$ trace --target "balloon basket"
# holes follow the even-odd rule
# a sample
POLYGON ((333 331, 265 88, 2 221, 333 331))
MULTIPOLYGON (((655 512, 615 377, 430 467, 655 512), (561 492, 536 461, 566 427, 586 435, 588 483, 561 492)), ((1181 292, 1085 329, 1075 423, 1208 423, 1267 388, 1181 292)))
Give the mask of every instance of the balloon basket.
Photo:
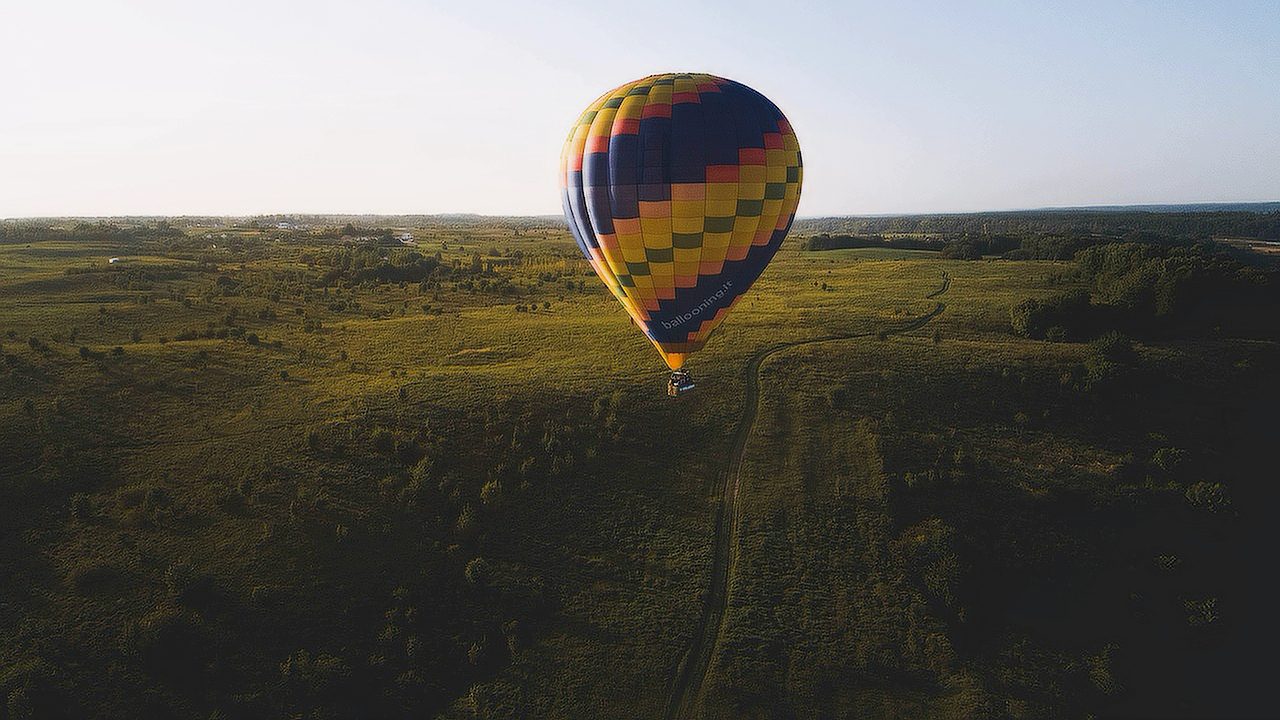
POLYGON ((691 391, 695 388, 695 384, 688 372, 679 370, 672 372, 667 384, 667 396, 676 397, 691 391))

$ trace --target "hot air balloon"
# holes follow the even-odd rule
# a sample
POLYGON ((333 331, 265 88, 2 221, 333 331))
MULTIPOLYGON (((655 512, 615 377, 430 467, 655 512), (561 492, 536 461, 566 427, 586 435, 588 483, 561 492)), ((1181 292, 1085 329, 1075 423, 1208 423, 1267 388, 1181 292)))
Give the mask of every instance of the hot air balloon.
POLYGON ((667 388, 674 395, 694 386, 683 366, 690 355, 698 351, 772 259, 792 224, 800 196, 802 164, 797 137, 781 111, 763 95, 740 83, 708 74, 670 73, 647 76, 607 92, 586 108, 568 135, 561 157, 562 202, 571 233, 592 267, 657 349, 673 373, 667 388))

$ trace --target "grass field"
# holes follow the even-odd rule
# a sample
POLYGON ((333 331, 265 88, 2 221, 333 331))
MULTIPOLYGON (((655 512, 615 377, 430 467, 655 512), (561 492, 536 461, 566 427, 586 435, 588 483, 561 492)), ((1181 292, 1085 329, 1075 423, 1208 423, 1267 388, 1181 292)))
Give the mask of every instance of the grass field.
POLYGON ((724 617, 688 715, 705 718, 1133 716, 1246 712, 1262 701, 1259 655, 1272 624, 1255 574, 1272 488, 1262 487, 1280 368, 1275 340, 1226 337, 1140 341, 1124 383, 1085 388, 1090 346, 1014 336, 1010 308, 1081 285, 1071 261, 943 260, 925 251, 785 249, 691 367, 700 389, 671 401, 657 354, 593 277, 562 230, 496 224, 414 228, 419 247, 360 251, 331 242, 239 229, 187 230, 181 239, 0 242, 0 693, 5 717, 660 717, 699 625, 711 573, 720 483, 742 412, 745 364, 761 348, 840 334, 860 337, 792 347, 761 364, 757 416, 742 457, 724 617), (419 257, 441 269, 421 280, 358 276, 385 256, 399 269, 419 257), (886 334, 941 303, 946 310, 914 330, 886 334))

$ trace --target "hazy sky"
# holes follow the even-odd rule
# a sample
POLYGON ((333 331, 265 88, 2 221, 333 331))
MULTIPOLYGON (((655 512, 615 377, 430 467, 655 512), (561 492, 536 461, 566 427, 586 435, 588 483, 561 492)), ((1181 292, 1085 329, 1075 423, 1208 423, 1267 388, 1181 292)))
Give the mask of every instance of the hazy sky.
POLYGON ((559 214, 556 166, 563 137, 583 106, 607 89, 646 74, 673 70, 710 72, 750 84, 783 108, 799 135, 806 166, 801 215, 980 210, 1056 205, 1280 199, 1280 2, 1124 3, 936 3, 732 1, 524 2, 365 0, 360 2, 0 0, 0 217, 77 214, 244 214, 284 212, 559 214))

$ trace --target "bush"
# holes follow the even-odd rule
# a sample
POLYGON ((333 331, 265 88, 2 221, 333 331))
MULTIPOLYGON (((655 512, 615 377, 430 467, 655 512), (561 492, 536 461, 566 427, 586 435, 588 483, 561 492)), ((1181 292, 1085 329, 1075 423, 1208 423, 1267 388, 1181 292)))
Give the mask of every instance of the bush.
POLYGON ((70 512, 72 519, 79 521, 84 521, 90 518, 93 512, 92 504, 88 496, 84 493, 76 493, 71 497, 70 506, 70 512))
POLYGON ((1088 676, 1094 687, 1105 695, 1114 695, 1122 689, 1114 674, 1115 656, 1118 646, 1109 643, 1099 654, 1088 659, 1088 676))
POLYGON ((1228 509, 1231 503, 1225 489, 1221 484, 1202 481, 1194 484, 1186 490, 1185 496, 1189 504, 1195 509, 1210 513, 1218 513, 1228 509))
POLYGON ((136 657, 151 671, 158 674, 190 674, 200 670, 203 663, 203 654, 208 645, 200 624, 196 617, 169 605, 159 605, 127 628, 121 640, 122 648, 126 654, 136 657))
POLYGON ((498 503, 502 494, 502 485, 500 481, 496 480, 489 480, 481 488, 480 496, 483 503, 487 505, 493 505, 498 503))
POLYGON ((462 508, 456 521, 456 527, 459 532, 466 533, 473 529, 476 520, 474 516, 474 512, 470 504, 466 504, 462 508))
POLYGON ((1217 598, 1211 597, 1198 600, 1184 600, 1184 606, 1187 613, 1187 623, 1193 626, 1204 626, 1216 623, 1219 617, 1217 607, 1217 598))
POLYGON ((464 572, 465 577, 468 583, 479 586, 483 586, 487 584, 492 574, 492 570, 488 562, 483 558, 478 557, 469 561, 466 566, 464 572))
POLYGON ((844 409, 849 403, 849 392, 844 386, 837 386, 829 389, 827 393, 827 401, 830 408, 834 410, 844 409))
POLYGON ((11 720, 34 720, 37 716, 34 703, 30 694, 25 687, 18 687, 8 694, 6 703, 7 717, 11 720))
POLYGON ((1068 339, 1085 336, 1091 323, 1089 294, 1082 290, 1059 294, 1046 298, 1029 298, 1010 309, 1010 320, 1013 331, 1020 336, 1036 339, 1046 339, 1051 329, 1056 328, 1053 333, 1057 339, 1068 339))
POLYGON ((1159 469, 1166 477, 1173 477, 1177 469, 1181 466, 1184 461, 1187 453, 1182 449, 1171 447, 1162 447, 1155 451, 1152 456, 1151 463, 1154 467, 1159 469))
POLYGON ((304 697, 325 693, 350 675, 350 668, 342 659, 321 652, 313 656, 307 650, 299 650, 288 657, 280 666, 281 677, 285 684, 292 687, 304 697))
POLYGON ((1137 363, 1137 355, 1133 347, 1132 341, 1122 333, 1115 331, 1110 331, 1095 339, 1089 343, 1089 353, 1113 362, 1130 366, 1137 363))
POLYGON ((216 594, 213 578, 207 574, 201 573, 188 563, 182 562, 174 562, 167 567, 164 574, 164 582, 167 594, 175 603, 195 607, 206 607, 216 594))
POLYGON ((74 591, 82 595, 88 595, 102 591, 119 575, 116 568, 106 564, 82 564, 72 568, 67 577, 67 582, 74 591))
POLYGON ((1119 385, 1131 378, 1137 357, 1130 340, 1122 334, 1112 331, 1090 342, 1083 361, 1084 373, 1083 387, 1090 390, 1119 385))

